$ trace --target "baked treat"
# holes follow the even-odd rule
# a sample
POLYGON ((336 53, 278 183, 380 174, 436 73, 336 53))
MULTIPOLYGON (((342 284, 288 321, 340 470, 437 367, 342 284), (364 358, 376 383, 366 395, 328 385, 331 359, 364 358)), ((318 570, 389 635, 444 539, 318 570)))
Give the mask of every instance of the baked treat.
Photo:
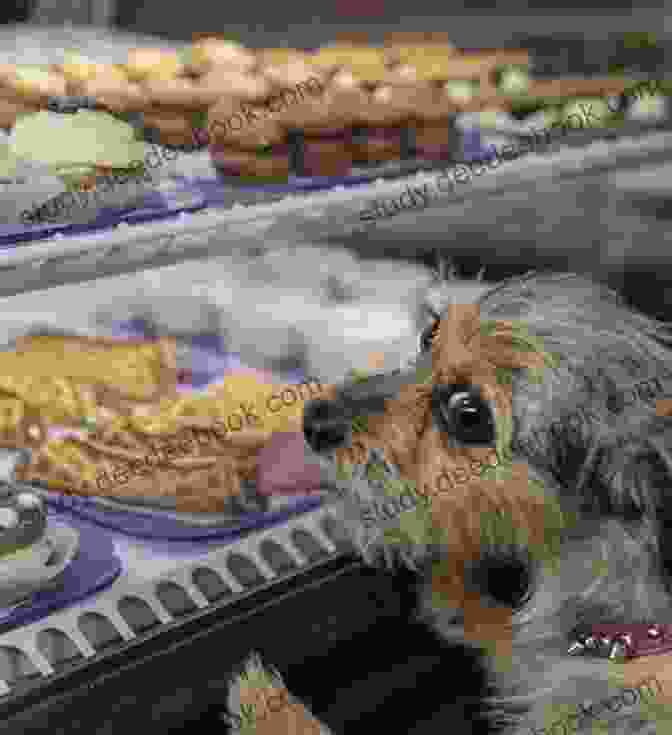
POLYGON ((2 97, 0 100, 0 127, 7 129, 11 129, 14 125, 20 116, 37 112, 39 108, 37 106, 27 104, 21 101, 17 97, 7 98, 2 97))
POLYGON ((0 447, 11 449, 32 448, 40 446, 47 436, 45 422, 38 408, 29 405, 24 401, 10 394, 2 392, 0 396, 0 447))
POLYGON ((0 96, 16 99, 27 105, 41 107, 46 106, 50 98, 56 96, 64 96, 67 92, 67 81, 64 75, 49 69, 35 66, 16 66, 0 80, 0 96))
POLYGON ((411 153, 408 144, 407 131, 411 122, 418 119, 419 106, 424 90, 408 87, 379 86, 367 96, 366 104, 358 110, 357 122, 358 126, 352 142, 355 161, 366 163, 375 163, 409 157, 411 153))
POLYGON ((130 50, 123 68, 131 81, 141 81, 149 77, 156 78, 174 78, 184 73, 185 68, 177 52, 154 48, 142 48, 130 50))
POLYGON ((535 80, 530 83, 527 96, 531 98, 538 98, 548 100, 565 100, 572 97, 598 97, 623 94, 632 84, 632 80, 620 77, 606 76, 604 77, 584 77, 535 80))
POLYGON ((16 340, 14 352, 1 352, 2 374, 6 376, 10 368, 22 369, 28 375, 66 378, 83 383, 102 386, 126 399, 151 402, 165 396, 175 395, 177 386, 176 345, 174 339, 164 338, 150 341, 144 340, 124 340, 89 337, 52 335, 22 336, 16 340))
POLYGON ((223 67, 244 72, 249 72, 257 65, 256 55, 237 42, 213 37, 206 37, 193 44, 191 48, 184 56, 187 71, 196 76, 201 76, 218 67, 223 67))
POLYGON ((310 56, 310 63, 327 72, 333 72, 339 69, 345 68, 356 74, 358 69, 371 69, 372 67, 385 69, 386 65, 385 55, 382 48, 346 43, 335 43, 321 47, 310 56))
POLYGON ((99 105, 115 113, 141 112, 145 110, 149 103, 147 93, 140 84, 110 75, 102 75, 84 80, 68 80, 68 94, 75 96, 80 96, 95 99, 99 105))
POLYGON ((62 74, 68 82, 83 82, 91 79, 100 78, 104 78, 119 81, 127 81, 128 78, 123 67, 119 65, 99 63, 74 51, 65 55, 63 61, 59 64, 54 65, 55 70, 62 74))
POLYGON ((256 51, 257 68, 260 69, 267 66, 280 66, 293 63, 310 63, 310 53, 299 49, 278 47, 279 48, 270 48, 260 49, 256 51))
POLYGON ((209 116, 208 129, 210 136, 210 154, 214 165, 222 174, 236 177, 240 179, 257 178, 265 180, 286 182, 292 170, 292 152, 287 142, 286 132, 280 124, 268 116, 265 109, 259 106, 248 106, 248 113, 260 117, 247 124, 240 110, 240 103, 229 98, 220 101, 209 116))
POLYGON ((447 34, 442 32, 394 32, 386 34, 384 44, 384 53, 387 61, 394 64, 416 61, 427 53, 434 54, 450 55, 458 53, 457 49, 451 42, 447 34))
POLYGON ((221 96, 231 96, 243 101, 257 102, 265 99, 270 96, 273 90, 273 86, 270 81, 260 74, 244 72, 234 69, 222 67, 217 67, 200 78, 195 86, 200 104, 213 104, 221 96))
POLYGON ((338 176, 347 175, 352 167, 351 131, 354 121, 349 103, 336 98, 328 88, 320 97, 305 97, 295 104, 289 105, 273 116, 286 132, 293 152, 293 167, 298 176, 338 176))
POLYGON ((178 510, 194 512, 220 512, 241 491, 241 481, 256 481, 259 451, 267 445, 273 432, 300 432, 305 401, 320 396, 332 397, 333 387, 310 383, 300 387, 259 383, 254 376, 240 375, 227 378, 221 385, 211 387, 206 394, 186 394, 145 405, 134 403, 126 415, 116 414, 75 435, 48 439, 16 471, 16 478, 28 482, 39 482, 53 489, 70 493, 136 500, 171 499, 178 510), (287 403, 288 390, 293 400, 287 403))
POLYGON ((168 109, 156 108, 151 108, 143 113, 143 120, 146 132, 151 131, 152 137, 164 146, 181 147, 199 147, 195 135, 191 113, 168 109))
POLYGON ((453 123, 454 116, 457 111, 452 101, 439 89, 431 87, 418 89, 414 99, 416 110, 415 118, 410 122, 408 130, 408 145, 413 155, 428 160, 447 160, 459 157, 462 143, 461 133, 453 123))
POLYGON ((259 70, 260 74, 270 82, 274 92, 298 88, 315 79, 324 85, 326 76, 316 67, 304 59, 298 58, 279 63, 260 63, 259 70))
POLYGON ((69 438, 50 441, 32 455, 30 461, 17 467, 14 475, 22 482, 42 484, 52 489, 80 495, 91 495, 122 500, 170 501, 178 512, 224 512, 230 509, 231 499, 240 495, 242 479, 253 479, 255 472, 254 456, 268 436, 257 434, 251 442, 249 434, 244 440, 234 434, 228 439, 219 426, 212 425, 210 436, 202 426, 197 434, 186 428, 172 434, 162 435, 132 435, 132 447, 126 447, 117 442, 102 442, 95 436, 84 439, 69 438))
POLYGON ((79 108, 79 100, 68 101, 76 111, 66 114, 48 111, 42 111, 21 117, 16 123, 9 141, 11 152, 18 157, 45 167, 47 171, 58 177, 67 188, 65 192, 22 214, 23 221, 30 223, 49 221, 89 221, 95 218, 102 208, 131 206, 154 188, 154 175, 148 165, 149 152, 145 143, 137 139, 135 127, 103 111, 79 108))

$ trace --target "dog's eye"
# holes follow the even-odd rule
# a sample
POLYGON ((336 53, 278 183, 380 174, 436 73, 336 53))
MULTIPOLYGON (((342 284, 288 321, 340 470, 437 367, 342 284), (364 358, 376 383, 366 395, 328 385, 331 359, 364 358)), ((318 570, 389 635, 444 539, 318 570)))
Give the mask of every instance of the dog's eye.
POLYGON ((515 611, 520 610, 531 600, 535 588, 536 568, 528 554, 516 550, 509 553, 488 553, 481 559, 468 571, 465 581, 469 588, 497 604, 508 607, 515 611))
POLYGON ((436 319, 432 324, 427 326, 421 333, 419 339, 419 349, 421 353, 431 352, 433 341, 437 334, 440 320, 436 319))
POLYGON ((490 407, 473 388, 458 386, 437 385, 433 387, 432 403, 435 419, 440 429, 463 444, 482 445, 492 445, 495 440, 495 422, 490 407))

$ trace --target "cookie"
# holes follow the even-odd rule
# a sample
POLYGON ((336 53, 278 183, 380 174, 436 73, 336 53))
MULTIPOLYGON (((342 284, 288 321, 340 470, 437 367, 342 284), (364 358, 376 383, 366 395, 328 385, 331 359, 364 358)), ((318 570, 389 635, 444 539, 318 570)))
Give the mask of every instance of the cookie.
POLYGON ((72 95, 90 97, 94 99, 102 106, 114 112, 136 112, 143 111, 149 104, 149 99, 147 93, 140 84, 111 76, 99 76, 91 79, 76 81, 72 80, 68 82, 68 93, 72 95))
POLYGON ((134 401, 153 401, 165 395, 175 395, 177 386, 176 347, 174 340, 165 338, 153 341, 137 340, 120 340, 89 337, 49 335, 19 337, 16 341, 14 350, 0 353, 0 389, 4 389, 3 383, 11 380, 15 382, 27 376, 35 378, 64 378, 76 382, 100 387, 121 398, 134 401))
POLYGON ((179 512, 225 512, 230 509, 230 500, 240 494, 242 480, 254 479, 256 472, 255 456, 269 436, 255 432, 244 439, 222 430, 221 426, 211 422, 207 430, 202 424, 198 430, 183 427, 179 431, 168 434, 143 435, 137 432, 118 432, 110 436, 102 432, 83 439, 71 437, 48 442, 25 463, 15 469, 16 478, 24 482, 38 482, 50 488, 75 494, 103 497, 124 501, 168 502, 179 512))
POLYGON ((67 80, 63 75, 52 70, 39 67, 17 66, 12 70, 7 72, 5 78, 0 81, 0 96, 4 90, 8 91, 9 95, 17 98, 24 104, 44 107, 51 97, 65 96, 67 92, 67 80))

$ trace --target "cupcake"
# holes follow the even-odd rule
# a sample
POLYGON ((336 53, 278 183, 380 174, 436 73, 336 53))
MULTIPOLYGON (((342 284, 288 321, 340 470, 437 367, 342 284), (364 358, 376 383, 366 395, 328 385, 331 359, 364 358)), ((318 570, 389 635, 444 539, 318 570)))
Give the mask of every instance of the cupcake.
POLYGON ((210 141, 210 153, 213 164, 221 174, 239 179, 248 179, 286 182, 291 172, 291 151, 286 142, 286 136, 284 128, 269 117, 268 109, 261 104, 242 103, 238 98, 228 97, 220 100, 208 113, 207 127, 210 141))
POLYGON ((51 200, 27 213, 26 221, 32 223, 55 221, 88 221, 96 217, 101 208, 129 206, 153 189, 154 179, 147 162, 150 152, 145 144, 135 139, 136 131, 131 125, 99 110, 80 109, 72 115, 43 111, 20 118, 9 136, 10 153, 18 157, 45 166, 63 182, 68 191, 55 202, 51 200))
POLYGON ((205 38, 194 43, 184 56, 187 71, 196 76, 201 76, 217 68, 221 67, 242 72, 249 72, 256 66, 257 61, 254 53, 235 41, 226 40, 215 38, 205 38))

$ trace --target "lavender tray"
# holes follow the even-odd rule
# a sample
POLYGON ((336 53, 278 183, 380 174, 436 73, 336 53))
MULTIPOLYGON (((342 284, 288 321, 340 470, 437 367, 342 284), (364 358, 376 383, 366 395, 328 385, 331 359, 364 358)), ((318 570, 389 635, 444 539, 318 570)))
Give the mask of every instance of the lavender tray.
POLYGON ((0 248, 11 248, 19 244, 52 238, 56 235, 78 235, 94 233, 113 228, 123 223, 130 225, 172 219, 184 212, 195 212, 205 208, 207 204, 205 198, 191 187, 186 186, 181 182, 175 182, 174 189, 150 194, 146 196, 140 206, 132 209, 104 209, 94 221, 84 224, 70 224, 66 223, 26 225, 0 225, 0 248))

